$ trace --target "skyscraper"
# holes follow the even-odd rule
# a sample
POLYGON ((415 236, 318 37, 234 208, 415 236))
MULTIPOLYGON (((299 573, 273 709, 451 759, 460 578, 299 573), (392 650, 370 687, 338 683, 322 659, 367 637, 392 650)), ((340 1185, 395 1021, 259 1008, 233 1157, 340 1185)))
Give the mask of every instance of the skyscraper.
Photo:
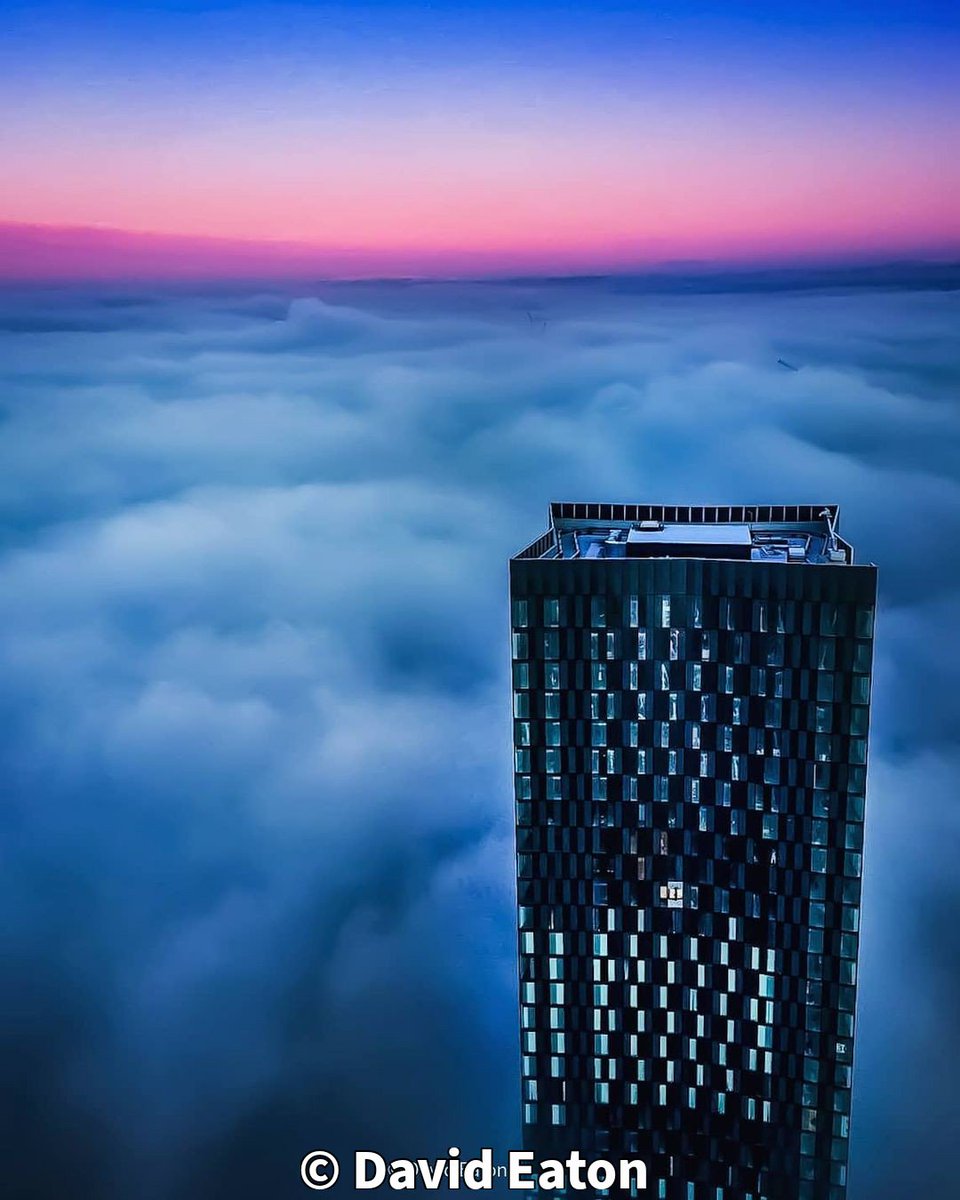
POLYGON ((600 1158, 641 1157, 648 1163, 649 1194, 669 1200, 844 1200, 846 1189, 860 912, 866 759, 877 569, 855 564, 852 547, 839 537, 836 505, 692 506, 554 503, 548 531, 510 560, 517 841, 523 1128, 526 1148, 550 1158, 577 1149, 600 1158))

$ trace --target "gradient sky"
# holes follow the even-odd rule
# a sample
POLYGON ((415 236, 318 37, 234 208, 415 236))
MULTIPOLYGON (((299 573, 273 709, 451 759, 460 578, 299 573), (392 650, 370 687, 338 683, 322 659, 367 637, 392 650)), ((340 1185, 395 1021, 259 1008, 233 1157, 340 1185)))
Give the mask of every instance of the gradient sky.
POLYGON ((6 4, 0 66, 2 189, 0 200, 0 274, 21 276, 91 271, 249 272, 252 258, 237 241, 280 243, 273 260, 284 269, 328 267, 334 274, 493 269, 605 269, 681 259, 735 260, 949 255, 960 249, 960 157, 949 150, 960 135, 960 17, 956 4, 894 1, 867 4, 666 2, 652 5, 529 2, 292 4, 161 2, 139 12, 111 3, 6 4), (98 229, 220 240, 202 244, 104 240, 98 229), (36 226, 58 227, 59 251, 44 254, 36 226))

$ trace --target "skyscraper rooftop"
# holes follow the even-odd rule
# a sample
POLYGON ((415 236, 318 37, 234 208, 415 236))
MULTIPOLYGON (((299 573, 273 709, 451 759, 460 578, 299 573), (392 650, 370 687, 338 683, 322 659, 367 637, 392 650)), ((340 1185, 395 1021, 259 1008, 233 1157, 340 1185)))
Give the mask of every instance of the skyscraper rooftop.
POLYGON ((550 505, 550 530, 516 557, 550 559, 683 558, 848 565, 853 563, 853 548, 838 536, 839 511, 837 504, 816 505, 695 506, 557 502, 550 505))

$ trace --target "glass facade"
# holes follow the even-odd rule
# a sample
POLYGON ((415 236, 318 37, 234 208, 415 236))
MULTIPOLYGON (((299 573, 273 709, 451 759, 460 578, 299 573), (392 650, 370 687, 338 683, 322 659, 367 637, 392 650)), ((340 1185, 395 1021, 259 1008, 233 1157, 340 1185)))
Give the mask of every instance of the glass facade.
POLYGON ((648 1194, 672 1200, 843 1200, 846 1188, 859 931, 865 787, 876 569, 853 563, 853 550, 837 536, 835 507, 690 508, 619 505, 553 505, 550 531, 510 561, 519 938, 522 1105, 525 1147, 547 1158, 575 1148, 595 1157, 640 1157, 648 1164, 648 1194))

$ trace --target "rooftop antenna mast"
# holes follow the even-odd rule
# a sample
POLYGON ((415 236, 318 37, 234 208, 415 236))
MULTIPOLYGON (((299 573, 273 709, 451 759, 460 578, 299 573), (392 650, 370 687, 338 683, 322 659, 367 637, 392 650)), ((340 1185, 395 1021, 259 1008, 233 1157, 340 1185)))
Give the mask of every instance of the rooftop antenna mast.
POLYGON ((832 555, 838 548, 836 529, 836 519, 835 515, 829 508, 825 507, 820 513, 820 517, 825 518, 828 529, 828 549, 832 555))

